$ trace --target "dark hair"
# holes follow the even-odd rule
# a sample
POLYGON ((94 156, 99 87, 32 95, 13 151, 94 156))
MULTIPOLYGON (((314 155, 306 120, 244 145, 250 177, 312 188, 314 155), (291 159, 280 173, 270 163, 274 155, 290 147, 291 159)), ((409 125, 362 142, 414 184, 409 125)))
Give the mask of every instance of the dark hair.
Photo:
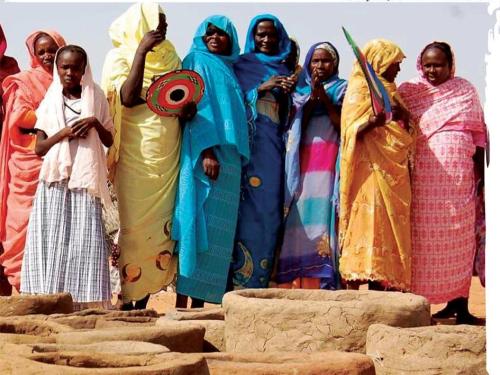
POLYGON ((55 63, 57 65, 59 59, 62 53, 67 52, 72 52, 79 53, 83 57, 84 63, 83 67, 85 68, 87 64, 87 54, 85 50, 81 47, 76 45, 67 45, 65 46, 60 48, 58 51, 55 63))
POLYGON ((450 68, 453 66, 453 54, 450 45, 444 42, 433 42, 429 44, 423 49, 423 50, 420 56, 421 60, 423 56, 428 50, 433 49, 438 49, 444 53, 447 60, 450 68))

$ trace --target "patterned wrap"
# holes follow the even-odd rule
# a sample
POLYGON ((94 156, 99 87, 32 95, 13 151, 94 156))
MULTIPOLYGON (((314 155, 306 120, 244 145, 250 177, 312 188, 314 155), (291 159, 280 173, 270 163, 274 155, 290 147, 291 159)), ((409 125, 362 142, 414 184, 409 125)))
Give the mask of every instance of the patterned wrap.
POLYGON ((420 76, 402 84, 398 90, 407 104, 418 131, 414 168, 412 172, 412 236, 413 240, 412 265, 412 292, 425 296, 431 303, 443 303, 459 297, 468 297, 476 248, 476 189, 473 157, 477 146, 485 148, 486 138, 486 128, 478 94, 474 87, 465 79, 454 76, 454 65, 451 70, 451 77, 443 83, 435 87, 425 79, 419 57, 417 67, 420 76))

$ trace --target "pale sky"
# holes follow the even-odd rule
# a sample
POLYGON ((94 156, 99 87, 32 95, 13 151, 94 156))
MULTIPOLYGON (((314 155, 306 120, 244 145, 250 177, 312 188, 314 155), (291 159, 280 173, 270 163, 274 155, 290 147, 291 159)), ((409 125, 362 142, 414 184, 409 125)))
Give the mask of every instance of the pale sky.
MULTIPOLYGON (((491 37, 493 43, 489 69, 488 100, 486 107, 486 119, 490 132, 492 144, 497 144, 500 137, 500 108, 497 104, 500 96, 500 0, 492 0, 490 6, 494 15, 488 15, 488 4, 484 2, 431 3, 374 2, 317 3, 313 4, 301 3, 162 3, 169 25, 167 36, 176 46, 179 55, 182 59, 190 47, 193 35, 200 22, 210 14, 224 14, 232 19, 237 28, 242 50, 250 18, 261 13, 271 13, 279 17, 290 35, 298 39, 302 53, 301 62, 311 44, 321 41, 331 41, 340 52, 340 75, 347 79, 354 60, 354 56, 341 31, 341 26, 345 26, 361 47, 370 39, 381 37, 392 40, 401 46, 407 57, 402 66, 396 82, 400 83, 416 75, 416 57, 426 44, 435 40, 447 41, 453 48, 457 64, 457 75, 466 78, 476 86, 484 104, 485 96, 485 57, 488 46, 488 30, 492 29, 496 31, 491 37), (495 29, 495 14, 497 21, 495 29)), ((111 46, 107 30, 112 21, 129 7, 129 3, 5 3, 0 0, 0 21, 8 40, 7 54, 17 58, 23 70, 28 64, 24 40, 31 31, 43 28, 51 28, 60 32, 69 43, 78 44, 87 49, 96 81, 99 83, 104 56, 111 46)), ((491 163, 486 173, 488 238, 487 243, 487 279, 488 351, 498 350, 500 343, 498 332, 500 328, 500 300, 494 293, 500 286, 500 274, 497 270, 500 259, 500 231, 494 229, 500 221, 500 198, 495 192, 500 174, 500 149, 492 146, 491 163)), ((500 360, 491 354, 488 358, 488 369, 491 373, 500 371, 500 360)))
MULTIPOLYGON (((477 88, 484 102, 485 72, 485 55, 487 51, 487 35, 495 20, 487 13, 487 3, 258 3, 161 3, 167 15, 168 27, 167 38, 173 42, 180 57, 184 57, 190 46, 195 30, 204 18, 213 14, 222 14, 231 18, 238 30, 240 46, 243 51, 246 32, 250 19, 259 13, 271 13, 279 17, 289 34, 299 40, 302 62, 310 45, 319 41, 331 41, 340 52, 340 75, 347 80, 354 60, 354 56, 341 31, 341 26, 345 26, 360 47, 373 38, 382 37, 396 42, 403 50, 407 57, 404 61, 397 79, 399 83, 416 75, 416 57, 426 44, 435 40, 442 40, 450 43, 455 52, 457 64, 457 74, 471 81, 477 88)), ((131 3, 0 3, 0 21, 8 41, 7 55, 17 57, 22 69, 27 67, 28 61, 24 40, 31 31, 43 28, 51 28, 60 32, 68 43, 79 44, 87 50, 96 81, 100 82, 101 70, 105 54, 112 47, 107 30, 112 21, 129 7, 131 3)))

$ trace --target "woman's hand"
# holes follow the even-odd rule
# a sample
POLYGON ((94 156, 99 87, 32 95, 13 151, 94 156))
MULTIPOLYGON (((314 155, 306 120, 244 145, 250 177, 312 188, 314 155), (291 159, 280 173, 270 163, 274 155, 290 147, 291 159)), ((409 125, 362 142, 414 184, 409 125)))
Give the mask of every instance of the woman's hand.
POLYGON ((312 100, 318 103, 322 103, 326 106, 330 103, 330 99, 326 93, 324 87, 317 74, 317 70, 315 68, 312 73, 311 80, 311 91, 312 89, 311 96, 312 100))
POLYGON ((109 148, 113 143, 113 136, 111 132, 105 129, 97 118, 93 117, 89 117, 87 118, 81 119, 74 123, 71 128, 73 137, 86 138, 89 132, 92 128, 96 129, 99 138, 104 146, 109 148))
POLYGON ((380 112, 379 114, 375 115, 371 115, 368 119, 368 124, 370 128, 373 127, 382 126, 385 124, 386 118, 385 112, 380 112))
POLYGON ((263 83, 258 87, 258 92, 263 92, 271 90, 275 88, 283 89, 283 92, 287 94, 291 92, 295 83, 294 79, 286 76, 272 76, 270 79, 263 83))
POLYGON ((410 119, 410 113, 405 108, 398 104, 391 106, 391 108, 393 115, 393 120, 398 121, 402 121, 405 125, 405 127, 407 130, 410 119))
POLYGON ((81 119, 77 121, 71 126, 72 132, 73 137, 86 138, 90 129, 99 127, 100 126, 100 122, 94 117, 90 117, 82 119, 81 119))
POLYGON ((154 47, 159 44, 165 39, 164 34, 159 31, 155 30, 153 30, 146 33, 139 44, 137 50, 137 52, 145 54, 153 50, 154 47))
POLYGON ((202 152, 202 164, 204 172, 211 180, 217 180, 219 173, 220 169, 220 165, 214 153, 212 148, 208 148, 202 152))
POLYGON ((179 119, 183 121, 189 121, 193 119, 197 113, 197 106, 195 102, 194 101, 190 101, 184 105, 178 115, 179 119))

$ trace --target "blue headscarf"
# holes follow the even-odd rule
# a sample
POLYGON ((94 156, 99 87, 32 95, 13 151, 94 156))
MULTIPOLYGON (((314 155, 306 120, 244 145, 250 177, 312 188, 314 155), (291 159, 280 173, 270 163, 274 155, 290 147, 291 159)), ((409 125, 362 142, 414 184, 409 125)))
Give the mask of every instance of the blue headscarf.
POLYGON ((179 268, 181 276, 189 276, 194 272, 196 264, 196 253, 208 250, 207 226, 205 221, 204 204, 210 193, 211 185, 199 161, 201 152, 210 147, 226 147, 237 152, 229 153, 244 164, 249 158, 248 129, 245 110, 244 98, 232 68, 232 62, 237 58, 240 51, 235 27, 227 17, 217 15, 206 18, 196 31, 190 51, 181 64, 183 68, 194 70, 200 74, 205 84, 205 92, 197 107, 198 111, 195 117, 184 126, 180 165, 179 185, 174 216, 172 237, 179 241, 177 247, 179 254, 179 268), (202 39, 209 24, 212 24, 228 34, 231 42, 231 52, 228 56, 210 53, 202 39))
POLYGON ((288 35, 284 27, 277 17, 270 14, 263 14, 255 17, 251 20, 248 30, 245 47, 245 53, 239 57, 234 66, 235 73, 245 94, 267 80, 274 75, 287 75, 291 74, 290 70, 285 66, 284 61, 288 56, 291 50, 291 43, 288 35), (259 23, 266 20, 272 21, 277 31, 279 40, 278 53, 274 55, 269 55, 255 51, 255 42, 254 38, 256 27, 259 23))
POLYGON ((205 52, 206 54, 213 55, 208 49, 203 39, 203 38, 210 23, 229 35, 231 43, 231 51, 229 55, 215 55, 217 59, 220 59, 227 63, 234 63, 238 57, 240 50, 237 33, 236 29, 230 19, 221 15, 214 15, 205 19, 199 26, 196 31, 193 39, 193 43, 188 53, 189 54, 195 51, 198 52, 205 52))
MULTIPOLYGON (((339 55, 334 46, 328 42, 321 42, 313 45, 309 50, 306 56, 304 67, 301 72, 296 90, 292 96, 293 102, 296 112, 289 131, 287 135, 287 148, 285 160, 285 173, 286 177, 285 188, 285 207, 290 207, 295 196, 298 192, 300 181, 300 146, 303 110, 304 106, 309 99, 311 94, 311 73, 309 70, 310 63, 315 50, 326 44, 329 51, 337 62, 337 72, 338 72, 339 55)), ((341 105, 344 97, 347 86, 347 81, 339 78, 338 73, 336 73, 322 82, 327 95, 334 105, 341 105)), ((332 201, 336 198, 333 196, 332 201)))
POLYGON ((338 69, 340 58, 337 50, 330 42, 320 42, 312 45, 306 56, 303 68, 299 77, 296 89, 293 95, 293 102, 295 107, 299 107, 305 104, 309 98, 311 93, 311 81, 312 79, 309 67, 314 53, 316 49, 321 49, 321 46, 325 46, 327 51, 331 54, 333 59, 336 63, 336 73, 329 77, 326 81, 322 82, 327 94, 334 103, 341 97, 343 98, 345 91, 347 82, 343 79, 339 79, 338 73, 338 69))

